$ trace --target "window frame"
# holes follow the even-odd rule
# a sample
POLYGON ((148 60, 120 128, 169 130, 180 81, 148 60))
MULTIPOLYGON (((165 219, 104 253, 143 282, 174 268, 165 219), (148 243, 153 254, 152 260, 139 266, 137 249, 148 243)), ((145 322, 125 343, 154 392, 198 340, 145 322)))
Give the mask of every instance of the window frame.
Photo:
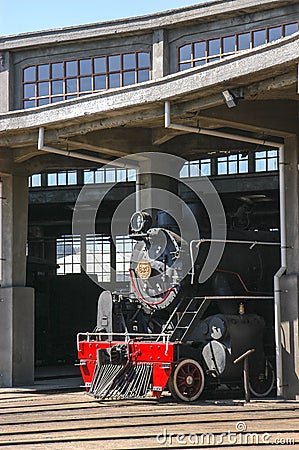
POLYGON ((255 48, 264 44, 260 44, 254 47, 254 37, 257 32, 265 32, 266 36, 265 43, 273 42, 276 39, 269 41, 270 30, 281 27, 282 31, 281 39, 283 37, 289 36, 291 34, 286 34, 286 26, 298 24, 296 25, 299 30, 299 21, 294 21, 281 24, 273 25, 267 27, 259 28, 247 31, 221 36, 215 36, 205 40, 200 40, 187 42, 177 47, 177 70, 180 71, 190 68, 196 67, 202 64, 206 64, 213 61, 223 59, 227 57, 238 53, 247 49, 239 49, 239 37, 249 33, 250 37, 249 49, 255 48), (225 38, 235 37, 235 47, 234 51, 228 52, 223 52, 224 45, 223 43, 225 38), (218 54, 209 54, 209 44, 216 40, 220 40, 220 50, 218 54), (195 58, 195 46, 201 43, 205 43, 205 56, 200 58, 195 58), (180 52, 187 46, 191 46, 191 50, 190 59, 180 60, 180 52), (185 68, 182 66, 190 66, 185 68))
POLYGON ((123 87, 150 80, 152 69, 151 52, 144 50, 133 51, 93 56, 74 59, 35 64, 30 64, 22 69, 22 108, 25 109, 54 103, 80 97, 107 90, 112 88, 109 82, 110 77, 119 74, 119 86, 113 87, 123 87), (120 67, 114 70, 109 71, 109 59, 117 56, 120 58, 120 67), (124 67, 124 60, 127 55, 134 55, 134 67, 130 68, 124 67), (38 77, 39 69, 41 66, 48 66, 49 77, 46 79, 38 77), (91 73, 82 73, 81 64, 82 61, 91 61, 91 73), (95 62, 99 59, 105 60, 105 72, 97 71, 95 62), (39 95, 39 90, 41 83, 45 84, 48 83, 48 94, 44 95, 39 95), (105 77, 106 82, 105 87, 98 89, 96 85, 98 77, 105 77), (53 75, 53 67, 62 63, 62 73, 58 76, 53 75), (90 89, 81 89, 81 80, 90 79, 90 89), (125 75, 129 73, 134 75, 134 83, 125 83, 125 75), (34 91, 34 96, 25 96, 25 89, 31 85, 34 91), (75 72, 68 75, 67 70, 69 64, 75 63, 76 67, 75 72), (62 83, 62 92, 53 93, 56 82, 62 83), (25 81, 26 75, 26 70, 34 72, 33 80, 25 81), (144 65, 141 59, 144 54, 148 61, 148 65, 144 65), (140 80, 141 74, 147 73, 146 80, 140 80), (73 88, 70 83, 75 83, 73 88))

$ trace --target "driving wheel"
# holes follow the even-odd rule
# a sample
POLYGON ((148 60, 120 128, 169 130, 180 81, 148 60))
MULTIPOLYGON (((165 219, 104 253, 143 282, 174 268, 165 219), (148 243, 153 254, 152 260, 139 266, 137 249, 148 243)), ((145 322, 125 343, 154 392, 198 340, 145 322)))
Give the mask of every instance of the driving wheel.
POLYGON ((198 362, 192 359, 182 359, 175 368, 169 381, 169 389, 173 397, 177 400, 188 402, 196 401, 202 393, 204 386, 204 374, 203 370, 198 362))

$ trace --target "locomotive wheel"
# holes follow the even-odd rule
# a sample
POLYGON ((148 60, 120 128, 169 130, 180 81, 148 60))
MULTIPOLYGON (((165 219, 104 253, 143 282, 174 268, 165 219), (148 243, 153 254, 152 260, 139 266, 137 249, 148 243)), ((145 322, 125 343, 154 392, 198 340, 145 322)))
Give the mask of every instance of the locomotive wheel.
POLYGON ((268 395, 272 390, 274 385, 275 379, 275 373, 273 368, 270 362, 266 360, 265 368, 264 372, 254 377, 251 377, 249 381, 249 388, 251 393, 256 397, 264 397, 268 395))
POLYGON ((168 384, 170 392, 175 399, 180 401, 189 402, 196 401, 202 393, 204 386, 204 374, 203 370, 198 362, 192 359, 182 359, 175 368, 171 377, 168 384))

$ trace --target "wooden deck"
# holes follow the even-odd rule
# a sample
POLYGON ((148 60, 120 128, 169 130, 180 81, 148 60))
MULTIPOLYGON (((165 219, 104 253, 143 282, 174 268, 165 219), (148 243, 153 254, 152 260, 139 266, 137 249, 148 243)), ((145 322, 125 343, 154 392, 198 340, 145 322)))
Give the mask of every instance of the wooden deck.
POLYGON ((118 449, 191 448, 209 448, 216 449, 227 448, 242 449, 247 446, 251 449, 277 447, 299 449, 299 402, 281 402, 273 400, 253 401, 249 404, 237 400, 204 401, 189 405, 175 403, 171 397, 165 397, 158 401, 148 398, 142 400, 97 402, 82 392, 58 392, 50 393, 26 390, 0 390, 0 448, 29 450, 38 449, 48 450, 81 449, 95 449, 99 450, 118 449))

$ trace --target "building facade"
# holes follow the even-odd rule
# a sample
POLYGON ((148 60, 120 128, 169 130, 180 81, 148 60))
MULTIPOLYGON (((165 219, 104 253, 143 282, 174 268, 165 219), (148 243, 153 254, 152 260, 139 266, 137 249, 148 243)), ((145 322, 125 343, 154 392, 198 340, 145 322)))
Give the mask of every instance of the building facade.
MULTIPOLYGON (((144 189, 159 185, 160 181, 153 176, 137 178, 134 167, 105 166, 118 158, 146 152, 162 152, 184 158, 185 162, 179 169, 177 178, 193 180, 203 174, 212 180, 224 204, 228 222, 231 226, 263 231, 279 231, 281 235, 282 256, 275 307, 279 326, 276 330, 276 361, 278 365, 278 395, 295 400, 299 394, 298 293, 299 260, 298 255, 298 45, 299 2, 286 0, 219 0, 154 15, 55 30, 50 30, 0 38, 0 110, 1 242, 0 246, 1 272, 1 308, 0 325, 3 337, 0 346, 1 386, 31 383, 34 375, 34 287, 36 292, 37 360, 41 359, 47 340, 42 340, 43 330, 49 330, 49 314, 56 324, 72 310, 72 326, 68 328, 62 319, 61 326, 68 339, 80 325, 75 317, 82 317, 81 303, 87 289, 92 301, 83 323, 89 324, 93 317, 98 290, 88 282, 93 276, 108 286, 113 281, 124 287, 128 281, 126 271, 132 245, 123 232, 113 243, 109 227, 114 211, 125 198, 133 193, 137 183, 144 189), (83 185, 93 186, 95 195, 105 191, 110 184, 115 185, 105 200, 93 234, 74 235, 72 228, 72 211, 83 185), (71 308, 72 300, 77 296, 76 307, 71 308)), ((175 189, 164 181, 163 188, 176 192, 200 218, 202 211, 198 201, 180 184, 175 189)), ((61 351, 60 359, 66 359, 70 345, 61 351)), ((48 350, 49 356, 55 343, 54 339, 48 350)))

